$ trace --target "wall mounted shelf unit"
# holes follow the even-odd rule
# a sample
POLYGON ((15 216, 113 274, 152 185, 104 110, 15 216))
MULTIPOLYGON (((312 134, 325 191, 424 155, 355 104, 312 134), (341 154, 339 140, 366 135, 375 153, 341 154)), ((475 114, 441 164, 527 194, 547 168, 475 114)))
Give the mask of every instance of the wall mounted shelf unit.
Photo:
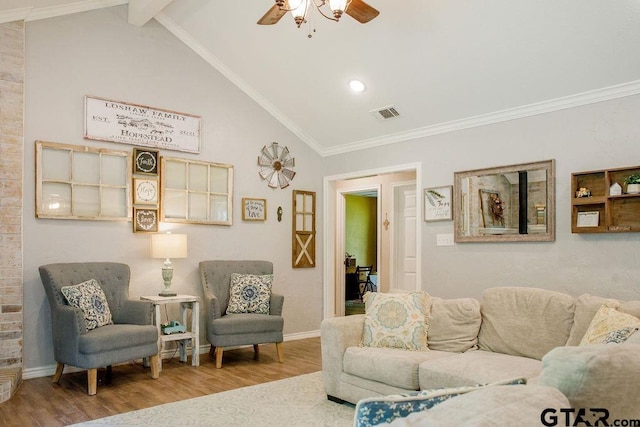
POLYGON ((571 182, 572 192, 572 233, 600 233, 623 232, 640 232, 640 194, 627 194, 627 186, 623 183, 629 175, 640 174, 640 166, 631 167, 610 169, 573 173, 571 182), (622 187, 623 192, 619 195, 610 195, 610 187, 617 183, 622 187), (590 196, 584 197, 577 197, 577 192, 583 188, 590 192, 590 196))

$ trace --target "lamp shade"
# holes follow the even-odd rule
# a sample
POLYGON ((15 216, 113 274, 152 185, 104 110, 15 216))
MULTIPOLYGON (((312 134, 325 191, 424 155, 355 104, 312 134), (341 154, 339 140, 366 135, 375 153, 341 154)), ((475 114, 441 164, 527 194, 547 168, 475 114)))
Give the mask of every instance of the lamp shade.
POLYGON ((168 233, 166 234, 152 234, 150 242, 151 256, 153 258, 187 258, 187 234, 172 234, 168 233))

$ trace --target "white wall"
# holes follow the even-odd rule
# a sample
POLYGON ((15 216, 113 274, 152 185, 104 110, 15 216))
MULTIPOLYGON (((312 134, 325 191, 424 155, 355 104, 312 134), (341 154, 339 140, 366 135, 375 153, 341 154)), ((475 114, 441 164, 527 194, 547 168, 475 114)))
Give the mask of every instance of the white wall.
POLYGON ((639 165, 640 159, 640 95, 620 99, 416 140, 332 157, 324 159, 324 176, 352 172, 354 163, 364 170, 417 161, 422 161, 422 188, 453 184, 453 172, 556 158, 556 242, 545 243, 463 243, 450 247, 436 247, 436 233, 453 233, 453 222, 422 223, 422 288, 437 297, 480 297, 483 290, 493 286, 533 286, 562 291, 575 295, 588 293, 625 299, 640 299, 640 233, 630 233, 591 235, 570 233, 570 177, 572 172, 639 165))
MULTIPOLYGON (((126 262, 132 269, 131 295, 135 297, 146 294, 155 294, 163 289, 161 275, 162 260, 149 259, 149 235, 133 232, 131 222, 113 222, 35 219, 34 140, 41 140, 131 151, 132 146, 83 139, 84 95, 92 95, 202 116, 202 147, 199 155, 163 150, 162 155, 233 164, 235 169, 233 226, 166 224, 164 228, 189 234, 189 259, 174 260, 173 288, 180 293, 202 295, 197 262, 207 259, 262 259, 274 261, 275 274, 274 291, 286 295, 284 307, 285 335, 318 330, 322 311, 322 262, 314 269, 291 269, 291 189, 316 191, 321 201, 321 158, 254 102, 161 26, 153 20, 141 28, 127 24, 127 6, 122 6, 26 23, 26 86, 24 200, 24 366, 27 370, 53 365, 49 309, 38 273, 38 266, 53 262, 107 261, 126 262), (296 175, 291 186, 283 190, 271 190, 258 176, 257 159, 260 149, 273 141, 288 146, 296 160, 296 175), (268 199, 268 220, 264 223, 250 223, 241 221, 240 200, 243 196, 268 199), (276 222, 276 210, 279 205, 284 209, 283 222, 276 222)), ((317 231, 322 233, 322 215, 318 208, 317 231)), ((322 254, 321 239, 317 239, 316 253, 322 254)))

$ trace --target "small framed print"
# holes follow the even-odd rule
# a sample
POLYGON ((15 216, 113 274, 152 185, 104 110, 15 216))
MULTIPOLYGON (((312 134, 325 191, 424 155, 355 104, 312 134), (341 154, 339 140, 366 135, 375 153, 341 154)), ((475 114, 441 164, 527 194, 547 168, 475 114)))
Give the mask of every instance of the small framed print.
POLYGON ((133 148, 133 174, 139 174, 158 175, 158 164, 159 152, 155 150, 144 149, 140 148, 133 148))
POLYGON ((149 177, 147 178, 133 178, 133 203, 137 204, 158 205, 158 196, 159 192, 158 185, 158 181, 157 177, 149 177))
POLYGON ((452 197, 453 185, 439 187, 427 188, 424 189, 424 221, 434 221, 453 220, 452 197))
POLYGON ((242 198, 242 220, 247 221, 265 221, 267 213, 267 203, 266 199, 248 198, 242 198))
POLYGON ((159 232, 158 219, 158 209, 137 208, 135 206, 133 209, 133 232, 159 232))

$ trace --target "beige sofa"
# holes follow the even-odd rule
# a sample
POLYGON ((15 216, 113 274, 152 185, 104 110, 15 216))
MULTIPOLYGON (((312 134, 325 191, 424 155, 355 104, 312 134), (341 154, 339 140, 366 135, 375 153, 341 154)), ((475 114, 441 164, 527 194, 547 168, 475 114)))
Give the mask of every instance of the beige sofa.
MULTIPOLYGON (((428 351, 411 351, 398 349, 365 347, 361 345, 365 315, 358 315, 325 319, 321 326, 323 377, 328 399, 356 403, 362 399, 421 390, 492 383, 520 377, 527 378, 529 383, 558 388, 571 401, 573 383, 571 378, 560 378, 557 366, 579 366, 583 358, 587 364, 598 358, 589 352, 603 347, 606 354, 615 353, 615 344, 577 347, 588 328, 595 314, 604 302, 604 298, 585 294, 577 298, 563 293, 534 288, 506 287, 489 289, 484 292, 481 302, 471 298, 448 300, 433 298, 428 319, 428 351), (547 359, 550 366, 543 376, 543 357, 556 348, 547 359)), ((623 384, 619 393, 602 398, 597 407, 607 404, 615 413, 628 415, 629 404, 639 408, 637 393, 633 393, 623 384)), ((640 330, 628 340, 634 351, 625 351, 625 363, 633 362, 631 387, 636 387, 640 378, 640 344, 640 330)), ((640 317, 640 301, 620 302, 619 311, 640 317)), ((596 403, 584 399, 571 405, 596 403)))

